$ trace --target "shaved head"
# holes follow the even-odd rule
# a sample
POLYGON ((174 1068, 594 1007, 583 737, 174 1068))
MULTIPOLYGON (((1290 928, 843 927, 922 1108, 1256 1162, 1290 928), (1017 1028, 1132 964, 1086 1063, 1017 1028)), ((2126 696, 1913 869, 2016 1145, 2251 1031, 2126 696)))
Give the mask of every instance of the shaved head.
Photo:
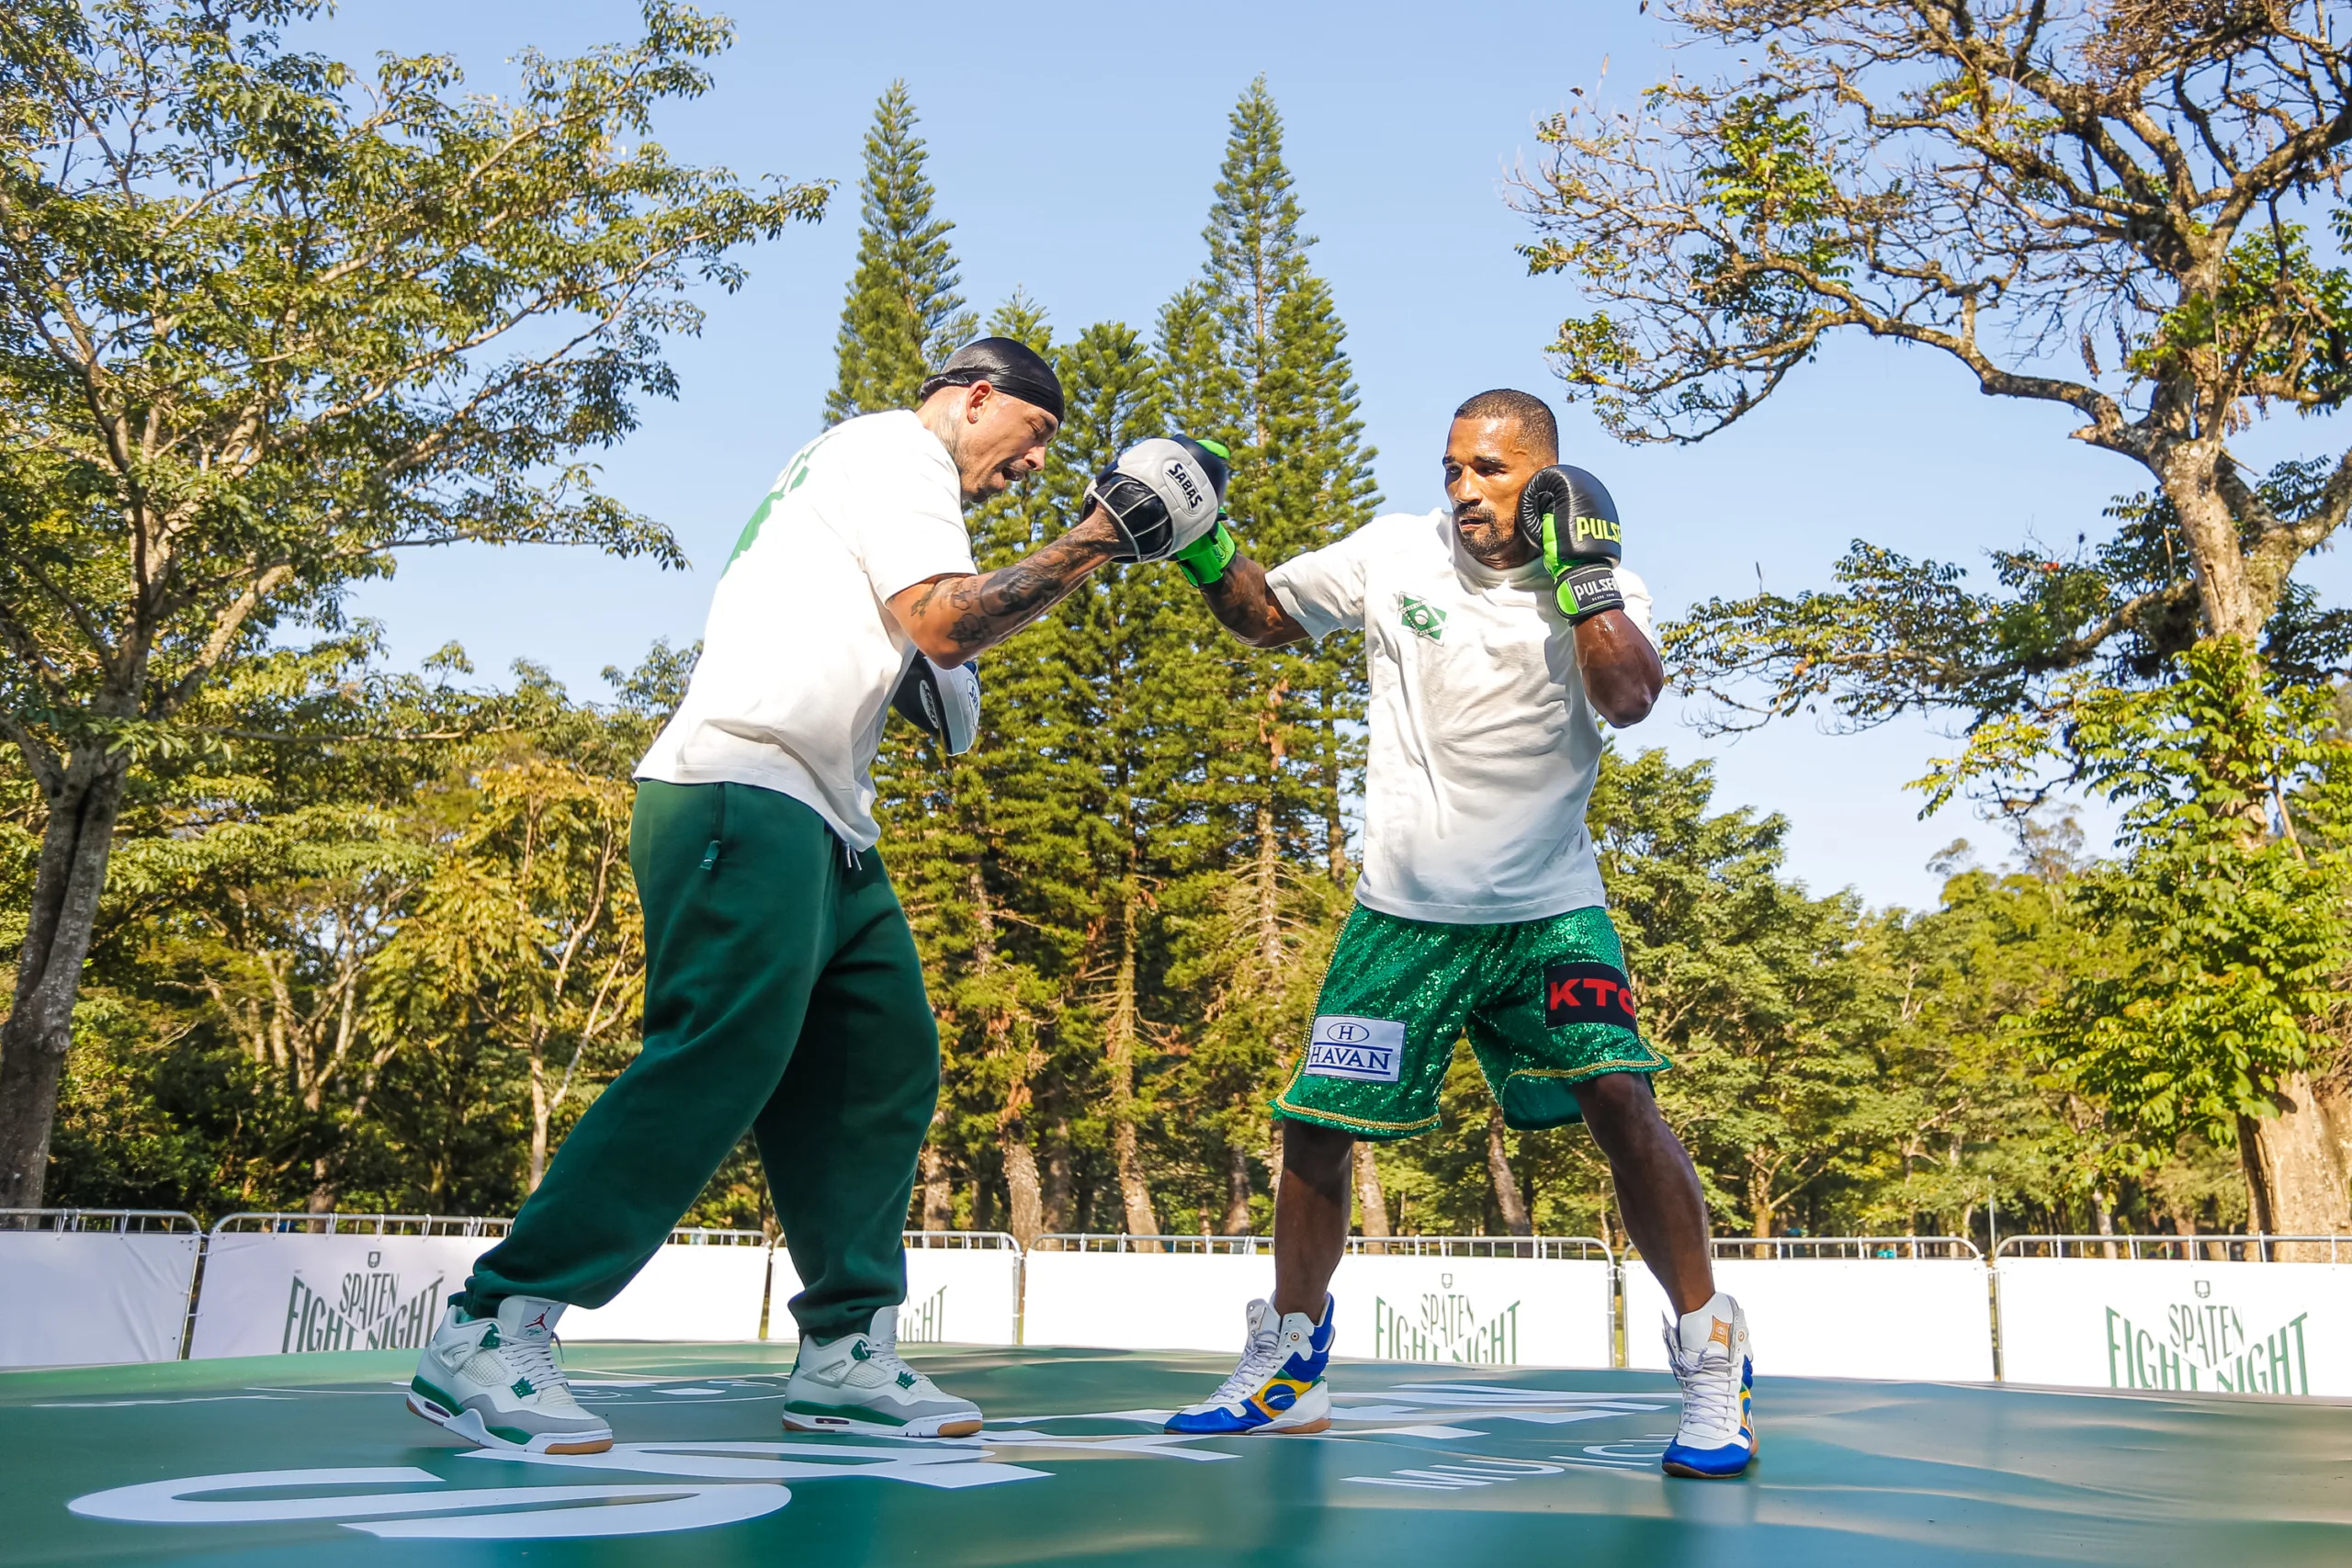
POLYGON ((1544 400, 1532 394, 1511 389, 1496 389, 1476 394, 1458 407, 1454 420, 1501 421, 1514 427, 1523 446, 1544 465, 1558 461, 1558 434, 1555 417, 1544 400))

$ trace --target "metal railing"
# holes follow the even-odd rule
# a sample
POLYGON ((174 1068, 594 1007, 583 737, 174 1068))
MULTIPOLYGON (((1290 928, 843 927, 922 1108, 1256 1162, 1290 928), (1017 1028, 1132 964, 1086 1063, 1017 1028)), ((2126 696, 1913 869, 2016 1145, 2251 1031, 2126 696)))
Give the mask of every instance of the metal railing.
POLYGON ((60 1234, 203 1234, 202 1226, 191 1214, 179 1211, 131 1209, 0 1208, 0 1230, 60 1234))
POLYGON ((1183 1255, 1272 1255, 1272 1238, 1251 1235, 1142 1235, 1125 1234, 1072 1233, 1048 1233, 1038 1235, 1027 1249, 1031 1252, 1148 1252, 1183 1255))
POLYGON ((903 1233, 902 1241, 908 1248, 919 1250, 1010 1250, 1017 1255, 1023 1251, 1016 1238, 1008 1233, 994 1231, 931 1231, 910 1230, 903 1233))
MULTIPOLYGON (((1614 1254, 1601 1239, 1584 1236, 1468 1236, 1406 1235, 1382 1238, 1350 1235, 1345 1247, 1349 1255, 1552 1259, 1593 1259, 1614 1262, 1614 1254)), ((1035 1238, 1030 1252, 1145 1253, 1199 1256, 1272 1256, 1273 1237, 1260 1235, 1144 1235, 1103 1233, 1048 1233, 1035 1238)))
POLYGON ((1982 1251, 1969 1239, 1951 1236, 1891 1235, 1887 1236, 1777 1236, 1767 1238, 1715 1237, 1711 1244, 1713 1257, 1727 1259, 1754 1258, 1788 1260, 1800 1258, 1982 1261, 1982 1251))
POLYGON ((1443 1236, 1414 1235, 1380 1238, 1351 1235, 1346 1246, 1350 1256, 1481 1258, 1616 1262, 1613 1251, 1600 1238, 1585 1236, 1443 1236))
POLYGON ((243 1229, 276 1234, 305 1234, 331 1235, 503 1236, 511 1229, 513 1219, 402 1214, 287 1212, 245 1212, 225 1215, 211 1228, 214 1235, 243 1229))
POLYGON ((2181 1235, 2148 1234, 2017 1235, 2003 1237, 1995 1258, 2196 1261, 2322 1262, 2352 1264, 2352 1235, 2253 1233, 2181 1235), (2284 1258, 2274 1256, 2274 1248, 2291 1247, 2294 1252, 2284 1258), (2324 1247, 2325 1258, 2314 1256, 2324 1247))
POLYGON ((723 1246, 756 1246, 763 1247, 771 1244, 765 1233, 760 1230, 680 1227, 673 1230, 667 1245, 723 1246))

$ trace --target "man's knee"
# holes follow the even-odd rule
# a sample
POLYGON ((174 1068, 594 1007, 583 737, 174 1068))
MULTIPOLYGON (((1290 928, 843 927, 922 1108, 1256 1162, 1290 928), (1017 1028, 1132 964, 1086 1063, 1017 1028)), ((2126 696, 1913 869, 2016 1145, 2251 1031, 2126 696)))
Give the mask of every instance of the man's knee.
POLYGON ((1577 1082, 1574 1091, 1586 1122, 1598 1136, 1605 1136, 1607 1132, 1658 1115, 1647 1074, 1616 1072, 1577 1082))
POLYGON ((1347 1170, 1354 1141, 1353 1134, 1341 1130, 1296 1120, 1284 1119, 1283 1125, 1283 1162, 1286 1169, 1313 1179, 1347 1170))

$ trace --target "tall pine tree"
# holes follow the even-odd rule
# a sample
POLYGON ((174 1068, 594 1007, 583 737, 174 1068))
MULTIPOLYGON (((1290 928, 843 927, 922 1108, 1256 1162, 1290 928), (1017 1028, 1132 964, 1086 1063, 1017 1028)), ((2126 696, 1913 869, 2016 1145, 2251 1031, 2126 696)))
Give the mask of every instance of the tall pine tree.
MULTIPOLYGON (((874 125, 865 137, 858 260, 844 303, 837 342, 838 377, 824 410, 828 422, 914 405, 925 372, 975 329, 956 290, 957 266, 949 239, 953 223, 933 216, 934 191, 924 171, 924 142, 914 133, 918 117, 903 82, 894 82, 877 102, 874 125)), ((953 892, 955 867, 969 848, 944 828, 935 810, 944 784, 929 748, 902 723, 888 724, 875 771, 886 858, 902 891, 928 963, 969 936, 956 917, 962 905, 953 892)), ((944 1103, 923 1155, 919 1223, 928 1229, 946 1229, 955 1220, 944 1137, 949 1121, 944 1103)))
POLYGON ((865 139, 859 249, 837 340, 838 378, 824 408, 828 423, 856 415, 913 406, 924 372, 974 333, 974 321, 956 289, 959 276, 948 237, 955 225, 933 215, 934 192, 927 175, 925 143, 914 131, 919 119, 903 81, 894 81, 877 102, 874 125, 865 139))
MULTIPOLYGON (((1170 897, 1182 924, 1173 976, 1195 989, 1208 1021, 1182 1071, 1194 1114, 1226 1133, 1227 1228, 1240 1228, 1249 1204, 1248 1151, 1271 1135, 1262 1118, 1263 1091, 1283 1056, 1302 1047, 1300 1025, 1351 884, 1343 805, 1358 789, 1365 680, 1361 637, 1346 634, 1272 653, 1216 642, 1216 702, 1203 718, 1204 765, 1192 784, 1204 826, 1222 842, 1204 845, 1170 897)), ((1238 101, 1204 235, 1208 250, 1202 283, 1182 292, 1162 313, 1159 338, 1176 423, 1226 440, 1235 450, 1229 503, 1245 549, 1270 564, 1330 543, 1369 522, 1377 502, 1341 324, 1328 287, 1308 266, 1301 206, 1283 155, 1281 118, 1262 77, 1238 101)))

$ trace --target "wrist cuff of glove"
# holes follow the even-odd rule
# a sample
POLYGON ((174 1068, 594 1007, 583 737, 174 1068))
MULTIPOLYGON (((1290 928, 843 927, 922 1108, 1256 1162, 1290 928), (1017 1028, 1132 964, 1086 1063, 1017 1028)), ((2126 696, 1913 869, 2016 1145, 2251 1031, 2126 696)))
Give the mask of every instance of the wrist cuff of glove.
POLYGON ((1220 580, 1238 551, 1238 545, 1221 519, 1210 534, 1177 554, 1173 558, 1188 580, 1195 586, 1205 586, 1220 580))
POLYGON ((1577 625, 1611 609, 1622 609, 1625 600, 1612 566, 1607 563, 1587 562, 1569 565, 1555 581, 1555 599, 1559 608, 1573 625, 1577 625))

